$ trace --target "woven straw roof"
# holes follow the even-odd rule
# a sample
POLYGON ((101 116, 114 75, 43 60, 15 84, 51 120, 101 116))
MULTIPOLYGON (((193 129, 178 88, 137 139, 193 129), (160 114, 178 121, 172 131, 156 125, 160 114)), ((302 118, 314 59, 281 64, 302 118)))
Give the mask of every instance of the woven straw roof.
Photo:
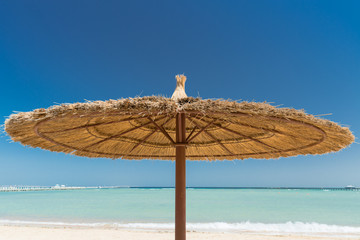
POLYGON ((221 100, 204 100, 197 98, 184 98, 175 100, 163 97, 153 96, 114 100, 57 105, 46 109, 39 109, 29 112, 24 112, 11 115, 5 122, 5 129, 12 139, 25 145, 45 149, 52 151, 70 153, 78 156, 133 159, 154 159, 175 160, 175 118, 177 113, 186 113, 186 131, 187 141, 186 156, 188 160, 226 160, 253 158, 273 158, 293 156, 301 154, 320 154, 337 151, 349 145, 354 141, 354 137, 348 128, 340 126, 333 122, 315 117, 302 111, 286 108, 277 108, 266 103, 244 102, 237 102, 221 100))

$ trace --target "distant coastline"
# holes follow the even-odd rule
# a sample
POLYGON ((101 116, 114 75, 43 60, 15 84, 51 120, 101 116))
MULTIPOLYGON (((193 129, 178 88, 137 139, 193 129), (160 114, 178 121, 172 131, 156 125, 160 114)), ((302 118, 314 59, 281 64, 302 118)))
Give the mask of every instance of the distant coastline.
POLYGON ((46 186, 0 186, 0 192, 13 192, 32 191, 43 191, 62 190, 75 190, 86 189, 90 189, 99 188, 97 187, 86 187, 68 186, 50 186, 52 187, 46 186))
MULTIPOLYGON (((72 190, 95 189, 108 189, 123 188, 146 189, 172 189, 175 187, 168 187, 170 186, 162 187, 152 187, 148 186, 144 187, 132 186, 67 186, 63 185, 47 186, 23 186, 11 185, 9 186, 0 186, 0 192, 10 192, 33 191, 42 191, 65 190, 72 190)), ((348 186, 344 187, 187 187, 187 189, 263 189, 261 190, 267 189, 272 190, 270 189, 279 190, 318 190, 341 191, 360 191, 360 188, 352 186, 348 186)))

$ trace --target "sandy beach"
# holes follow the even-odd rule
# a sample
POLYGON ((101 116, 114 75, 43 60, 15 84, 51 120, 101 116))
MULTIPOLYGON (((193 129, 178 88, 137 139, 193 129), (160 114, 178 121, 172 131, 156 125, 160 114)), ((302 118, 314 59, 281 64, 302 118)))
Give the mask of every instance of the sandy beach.
MULTIPOLYGON (((149 231, 118 229, 90 228, 57 227, 37 226, 0 226, 0 240, 46 240, 50 239, 55 240, 121 240, 125 239, 130 240, 142 240, 146 239, 151 240, 170 240, 174 239, 174 233, 170 231, 149 231)), ((202 232, 187 232, 187 240, 232 240, 236 239, 249 240, 282 240, 289 239, 295 240, 299 239, 306 240, 321 240, 360 239, 360 237, 358 238, 343 236, 316 236, 294 235, 295 234, 287 235, 267 235, 255 233, 236 233, 202 232)))

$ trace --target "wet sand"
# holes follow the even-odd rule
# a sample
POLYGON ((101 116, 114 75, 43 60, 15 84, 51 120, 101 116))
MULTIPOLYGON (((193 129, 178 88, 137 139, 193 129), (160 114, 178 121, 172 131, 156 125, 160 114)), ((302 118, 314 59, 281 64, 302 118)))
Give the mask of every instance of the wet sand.
MULTIPOLYGON (((174 240, 174 232, 170 231, 149 231, 118 229, 96 228, 55 227, 41 226, 18 226, 11 225, 7 226, 0 226, 0 240, 82 240, 174 240)), ((350 238, 346 236, 316 236, 294 235, 269 235, 249 232, 247 233, 231 233, 209 232, 187 232, 187 240, 234 240, 238 239, 245 240, 301 240, 320 240, 359 239, 359 238, 355 237, 350 238)))

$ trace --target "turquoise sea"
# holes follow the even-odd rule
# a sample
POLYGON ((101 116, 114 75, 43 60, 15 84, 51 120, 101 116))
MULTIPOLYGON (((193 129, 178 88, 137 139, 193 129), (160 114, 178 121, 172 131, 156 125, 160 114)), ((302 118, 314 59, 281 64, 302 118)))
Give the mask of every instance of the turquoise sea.
MULTIPOLYGON (((187 188, 187 213, 188 229, 193 230, 218 231, 249 231, 298 233, 331 233, 352 234, 360 237, 360 191, 342 191, 302 189, 224 189, 202 188, 187 188)), ((38 224, 84 226, 101 226, 121 228, 158 229, 173 229, 174 213, 174 197, 175 193, 173 188, 129 188, 107 189, 97 189, 19 192, 0 192, 0 224, 38 224)))

